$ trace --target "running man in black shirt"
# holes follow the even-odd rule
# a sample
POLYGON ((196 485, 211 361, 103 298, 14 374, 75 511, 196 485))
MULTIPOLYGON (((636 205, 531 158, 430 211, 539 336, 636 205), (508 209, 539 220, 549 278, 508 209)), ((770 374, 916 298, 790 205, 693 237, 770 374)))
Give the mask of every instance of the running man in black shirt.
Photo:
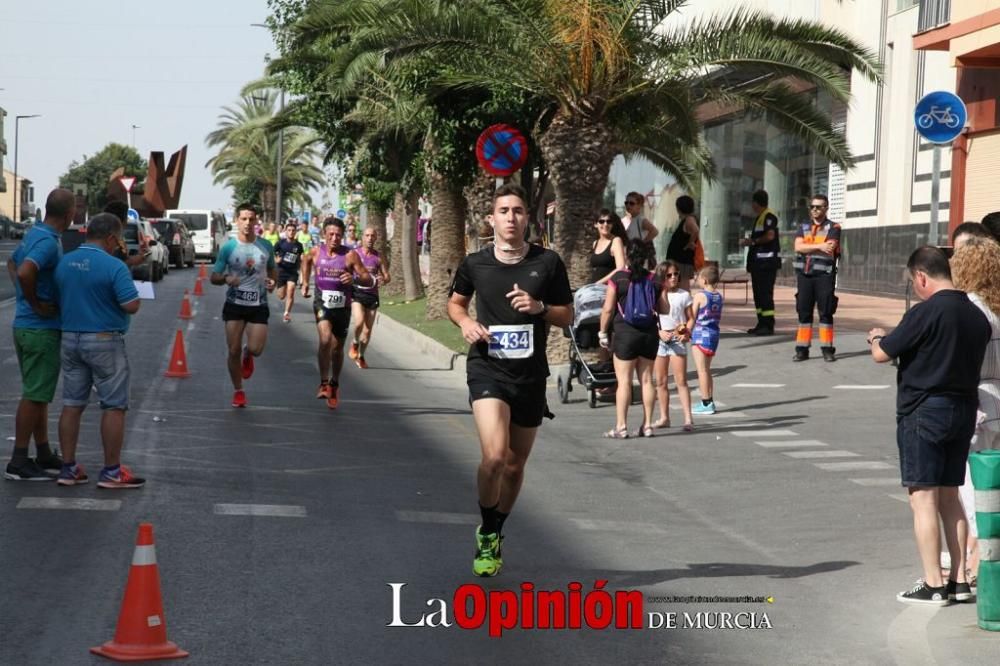
POLYGON ((465 340, 470 343, 467 372, 470 400, 481 446, 482 460, 477 472, 479 505, 483 523, 476 530, 477 548, 472 570, 479 576, 495 576, 501 569, 501 529, 518 496, 527 459, 546 410, 546 379, 549 373, 546 355, 547 326, 566 327, 573 318, 572 297, 565 265, 556 253, 524 241, 528 219, 524 191, 515 184, 501 185, 495 194, 492 223, 496 243, 466 257, 457 270, 448 306, 449 318, 461 328, 465 340), (475 293, 477 320, 469 316, 469 305, 475 293))
POLYGON ((285 302, 283 321, 287 323, 291 321, 291 312, 294 302, 295 287, 299 276, 300 263, 306 250, 296 238, 297 228, 295 221, 288 221, 283 229, 284 235, 277 243, 275 247, 275 253, 277 260, 278 277, 277 295, 279 300, 285 302))
POLYGON ((898 358, 896 433, 903 485, 908 488, 917 545, 925 577, 910 590, 898 593, 899 602, 939 605, 971 597, 965 571, 965 547, 968 524, 959 496, 959 487, 963 486, 970 443, 976 424, 980 370, 992 329, 985 315, 952 282, 948 256, 939 248, 924 246, 913 252, 907 264, 915 293, 924 301, 909 310, 890 334, 877 327, 868 332, 873 359, 880 364, 898 358), (939 515, 951 559, 951 571, 946 585, 939 566, 940 538, 939 515))

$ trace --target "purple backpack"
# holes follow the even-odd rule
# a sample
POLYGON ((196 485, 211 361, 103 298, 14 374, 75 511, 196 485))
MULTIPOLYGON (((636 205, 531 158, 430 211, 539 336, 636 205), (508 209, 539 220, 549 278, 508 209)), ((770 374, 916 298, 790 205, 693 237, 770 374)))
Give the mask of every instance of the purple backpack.
POLYGON ((625 322, 637 328, 649 328, 655 326, 658 320, 656 310, 656 304, 657 296, 655 286, 651 274, 645 278, 634 282, 630 280, 624 304, 618 308, 625 322))

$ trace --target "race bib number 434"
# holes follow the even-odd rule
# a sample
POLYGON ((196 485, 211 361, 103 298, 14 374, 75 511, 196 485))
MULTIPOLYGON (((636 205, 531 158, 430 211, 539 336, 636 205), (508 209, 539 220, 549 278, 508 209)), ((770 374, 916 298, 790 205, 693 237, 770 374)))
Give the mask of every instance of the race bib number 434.
POLYGON ((488 327, 491 335, 489 346, 489 356, 498 359, 520 359, 532 357, 534 352, 533 339, 533 325, 528 323, 523 325, 496 325, 488 327))

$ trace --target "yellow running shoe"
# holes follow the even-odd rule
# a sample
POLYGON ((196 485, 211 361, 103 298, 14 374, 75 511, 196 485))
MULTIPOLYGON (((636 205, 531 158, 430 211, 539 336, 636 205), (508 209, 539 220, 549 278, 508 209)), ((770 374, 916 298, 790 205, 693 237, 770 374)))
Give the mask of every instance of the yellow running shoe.
POLYGON ((477 543, 476 555, 473 564, 473 571, 475 575, 482 577, 489 577, 496 576, 502 568, 501 549, 501 537, 496 533, 484 535, 479 532, 481 526, 477 526, 475 535, 477 543))

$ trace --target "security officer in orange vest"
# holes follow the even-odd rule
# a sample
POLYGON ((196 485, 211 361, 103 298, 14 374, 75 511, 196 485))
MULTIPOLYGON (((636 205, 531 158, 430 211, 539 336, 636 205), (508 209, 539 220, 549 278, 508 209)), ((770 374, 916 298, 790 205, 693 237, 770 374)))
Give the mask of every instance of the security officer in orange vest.
POLYGON ((781 266, 778 218, 768 206, 769 197, 765 190, 758 190, 752 194, 751 206, 757 216, 748 238, 741 240, 741 245, 748 247, 747 262, 747 271, 750 275, 757 318, 756 326, 748 330, 748 334, 761 336, 773 334, 775 326, 774 289, 777 273, 781 266))
POLYGON ((811 200, 810 211, 811 222, 802 223, 797 231, 794 246, 796 257, 794 265, 797 279, 796 307, 798 315, 798 324, 794 362, 808 360, 812 337, 813 308, 818 309, 820 346, 825 361, 832 362, 836 360, 834 342, 833 315, 836 310, 837 300, 835 289, 836 263, 840 253, 841 226, 827 218, 828 198, 824 195, 814 195, 811 200))

